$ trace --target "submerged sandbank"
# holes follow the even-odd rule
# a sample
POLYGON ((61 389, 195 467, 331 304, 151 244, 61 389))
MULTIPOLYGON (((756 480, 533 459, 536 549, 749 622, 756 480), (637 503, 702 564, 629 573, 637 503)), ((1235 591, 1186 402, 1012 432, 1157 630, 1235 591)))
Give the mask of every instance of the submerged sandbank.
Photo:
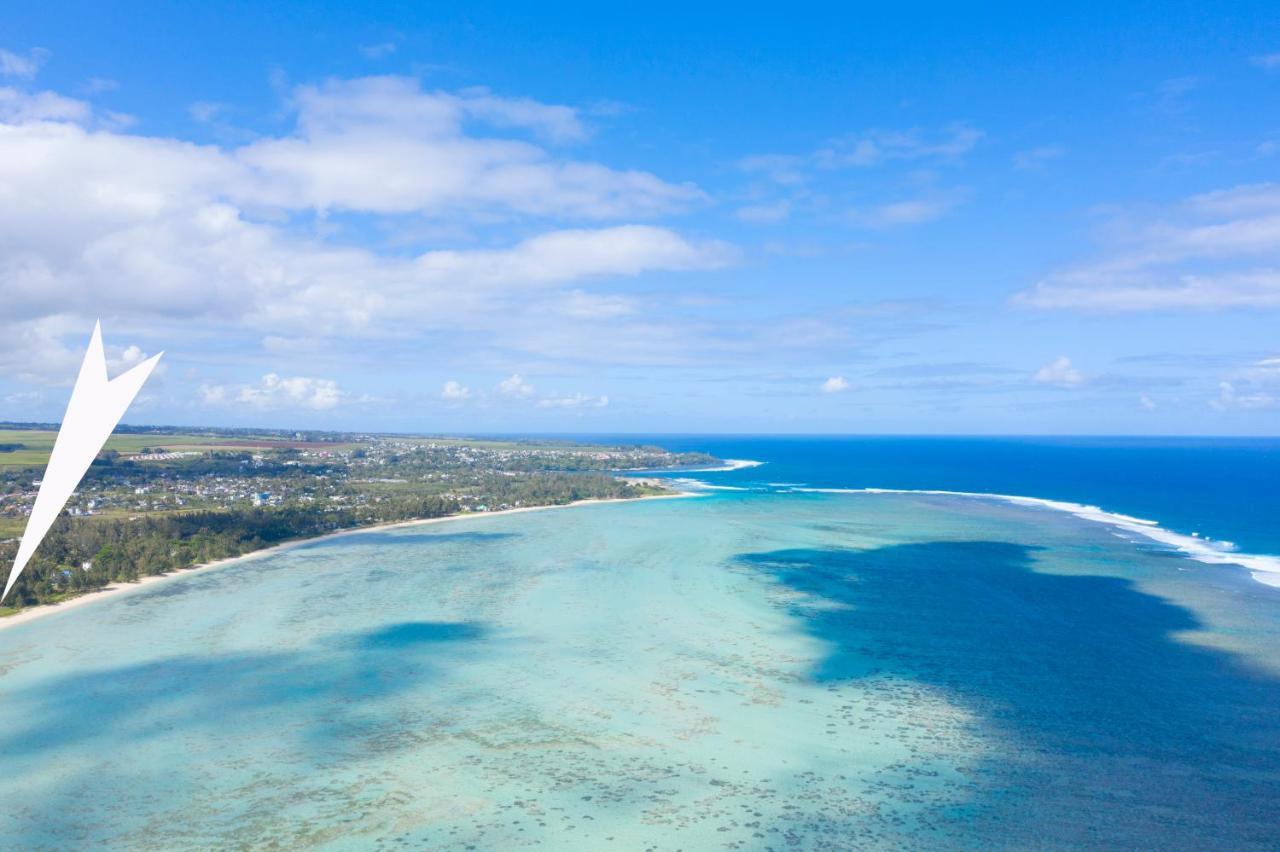
POLYGON ((251 552, 195 565, 191 567, 163 574, 148 575, 134 582, 114 582, 105 587, 53 604, 46 604, 22 609, 11 615, 0 618, 0 631, 56 613, 64 612, 107 597, 131 590, 136 590, 151 584, 221 567, 234 562, 260 558, 274 553, 323 540, 356 534, 467 519, 583 506, 593 504, 627 502, 703 496, 692 492, 682 492, 619 498, 594 498, 553 505, 522 507, 495 511, 462 513, 431 518, 390 522, 339 530, 321 535, 296 539, 251 552))

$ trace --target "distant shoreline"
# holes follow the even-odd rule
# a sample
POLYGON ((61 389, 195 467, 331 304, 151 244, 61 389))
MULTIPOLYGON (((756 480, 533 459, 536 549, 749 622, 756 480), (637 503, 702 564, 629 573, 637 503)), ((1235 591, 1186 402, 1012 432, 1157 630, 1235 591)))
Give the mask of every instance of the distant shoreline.
POLYGON ((0 631, 50 615, 78 608, 91 602, 156 583, 199 572, 209 571, 235 562, 255 559, 322 540, 364 533, 468 519, 576 507, 595 504, 630 502, 659 499, 672 499, 705 496, 694 492, 672 492, 674 493, 615 498, 591 498, 563 504, 524 507, 484 512, 457 513, 438 517, 389 522, 338 530, 320 535, 295 539, 243 554, 199 564, 167 573, 144 576, 135 582, 114 582, 105 587, 53 604, 45 604, 23 609, 9 616, 0 617, 0 631))

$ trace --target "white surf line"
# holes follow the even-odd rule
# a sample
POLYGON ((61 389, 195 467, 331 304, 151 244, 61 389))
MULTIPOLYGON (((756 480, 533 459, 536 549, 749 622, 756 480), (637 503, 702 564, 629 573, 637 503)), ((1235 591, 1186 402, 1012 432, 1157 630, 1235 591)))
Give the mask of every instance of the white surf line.
POLYGON ((699 491, 732 491, 739 492, 748 491, 752 489, 738 486, 718 485, 705 482, 701 480, 690 478, 681 478, 672 480, 675 483, 685 487, 699 491))
POLYGON ((1045 508, 1065 512, 1086 520, 1104 524, 1154 540, 1203 563, 1238 565, 1250 571, 1253 579, 1266 585, 1280 588, 1280 556, 1234 552, 1235 545, 1230 542, 1213 540, 1195 535, 1186 535, 1162 528, 1158 522, 1104 510, 1099 507, 1078 503, 1015 495, 926 489, 846 488, 795 488, 794 491, 824 493, 913 494, 947 496, 1000 501, 1025 506, 1045 508))
POLYGON ((686 473, 727 472, 737 470, 762 466, 765 462, 752 460, 736 459, 724 459, 724 465, 716 467, 689 469, 679 469, 675 472, 686 473))

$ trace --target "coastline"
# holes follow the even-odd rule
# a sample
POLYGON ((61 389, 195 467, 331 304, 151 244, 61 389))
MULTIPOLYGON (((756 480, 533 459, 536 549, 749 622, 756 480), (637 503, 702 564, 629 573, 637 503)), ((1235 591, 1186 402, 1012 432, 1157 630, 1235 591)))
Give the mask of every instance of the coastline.
POLYGON ((438 517, 396 521, 338 530, 321 535, 291 540, 247 553, 199 564, 172 572, 145 576, 134 582, 117 582, 96 590, 53 604, 45 604, 23 609, 9 616, 0 617, 0 631, 50 615, 74 609, 98 600, 171 579, 216 569, 235 562, 255 559, 322 540, 357 534, 476 518, 569 508, 595 504, 636 502, 647 500, 688 498, 706 495, 685 491, 671 493, 619 498, 592 498, 561 504, 522 507, 488 512, 461 513, 438 517))

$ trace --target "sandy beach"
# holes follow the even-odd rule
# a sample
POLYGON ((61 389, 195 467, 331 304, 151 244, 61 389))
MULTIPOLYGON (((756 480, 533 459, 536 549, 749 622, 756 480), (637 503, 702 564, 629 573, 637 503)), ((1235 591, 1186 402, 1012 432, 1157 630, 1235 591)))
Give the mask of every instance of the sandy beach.
POLYGON ((486 517, 577 507, 601 503, 632 502, 660 499, 671 499, 704 496, 693 492, 673 492, 675 493, 626 498, 596 498, 555 505, 523 507, 496 511, 464 513, 431 518, 391 522, 340 530, 318 536, 297 539, 245 554, 196 565, 190 568, 164 574, 150 575, 131 583, 115 583, 56 604, 42 605, 24 609, 10 616, 0 618, 0 631, 52 614, 69 611, 109 596, 140 589, 148 585, 199 572, 210 571, 234 562, 259 558, 281 551, 326 539, 391 529, 441 523, 469 518, 486 517))

